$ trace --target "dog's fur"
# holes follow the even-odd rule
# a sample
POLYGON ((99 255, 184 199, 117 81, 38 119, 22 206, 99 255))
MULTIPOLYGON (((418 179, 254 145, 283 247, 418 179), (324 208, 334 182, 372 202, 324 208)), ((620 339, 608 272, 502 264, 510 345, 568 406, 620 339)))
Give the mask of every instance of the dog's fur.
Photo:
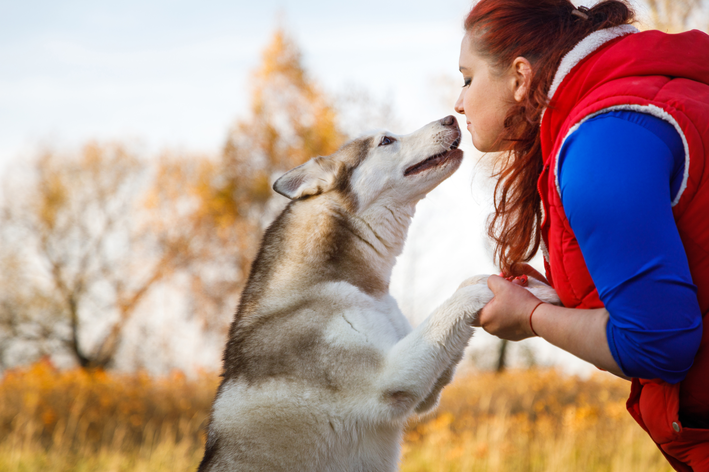
MULTIPOLYGON (((426 412, 436 405, 441 389, 449 382, 473 331, 474 316, 493 297, 482 277, 465 283, 414 331, 387 290, 396 256, 401 253, 416 203, 459 167, 463 153, 457 148, 461 134, 454 117, 446 117, 404 137, 382 131, 350 142, 331 156, 317 157, 283 175, 273 188, 293 200, 267 230, 241 299, 225 351, 223 379, 213 405, 205 453, 198 471, 391 471, 397 468, 400 440, 406 419, 414 412, 426 412)), ((533 284, 535 293, 545 299, 555 299, 554 291, 540 283, 533 284)))

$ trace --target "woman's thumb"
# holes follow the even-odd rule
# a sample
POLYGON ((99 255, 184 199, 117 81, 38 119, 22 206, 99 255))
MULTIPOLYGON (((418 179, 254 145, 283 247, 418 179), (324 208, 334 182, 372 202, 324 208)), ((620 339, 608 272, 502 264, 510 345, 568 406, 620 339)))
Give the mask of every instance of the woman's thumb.
POLYGON ((495 275, 490 275, 487 281, 488 288, 495 294, 505 283, 510 283, 502 277, 495 275))

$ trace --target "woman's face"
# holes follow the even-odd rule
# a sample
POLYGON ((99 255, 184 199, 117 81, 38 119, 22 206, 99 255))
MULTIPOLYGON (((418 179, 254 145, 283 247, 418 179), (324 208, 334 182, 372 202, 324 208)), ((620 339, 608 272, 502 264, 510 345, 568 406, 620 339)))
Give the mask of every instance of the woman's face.
POLYGON ((467 128, 472 136, 474 146, 481 152, 493 152, 503 150, 504 142, 498 138, 504 133, 504 121, 508 111, 515 102, 515 93, 517 89, 517 77, 512 66, 508 71, 501 72, 475 51, 470 35, 466 34, 462 41, 460 54, 459 67, 463 77, 464 85, 459 97, 455 104, 455 111, 466 116, 467 128))

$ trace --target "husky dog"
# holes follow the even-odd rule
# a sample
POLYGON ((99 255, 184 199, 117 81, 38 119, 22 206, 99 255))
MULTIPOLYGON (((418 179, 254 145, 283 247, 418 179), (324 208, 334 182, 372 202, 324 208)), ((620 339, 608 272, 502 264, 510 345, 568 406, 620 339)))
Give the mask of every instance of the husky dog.
MULTIPOLYGON (((464 153, 458 149, 461 133, 454 116, 448 116, 404 137, 381 131, 352 141, 330 156, 315 158, 285 174, 274 183, 275 191, 293 200, 266 231, 241 299, 224 353, 223 378, 212 408, 204 457, 198 471, 394 471, 398 466, 400 441, 405 423, 410 414, 427 412, 436 405, 441 389, 449 382, 472 334, 476 313, 493 297, 482 277, 467 281, 414 331, 387 290, 395 258, 401 253, 416 203, 459 168, 464 153)), ((547 299, 556 297, 551 287, 529 281, 537 295, 547 299)))

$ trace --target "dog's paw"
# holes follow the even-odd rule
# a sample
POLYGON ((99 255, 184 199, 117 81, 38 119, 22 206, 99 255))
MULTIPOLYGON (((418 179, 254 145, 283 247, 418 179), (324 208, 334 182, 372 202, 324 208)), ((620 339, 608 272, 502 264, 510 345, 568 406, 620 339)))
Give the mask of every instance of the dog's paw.
MULTIPOLYGON (((555 290, 549 285, 532 277, 528 277, 526 281, 525 288, 534 294, 538 298, 544 302, 556 305, 561 306, 562 304, 555 290)), ((488 274, 481 274, 469 278, 463 281, 458 288, 458 291, 466 287, 478 285, 487 287, 488 274)), ((477 293, 476 297, 480 297, 477 293)))
POLYGON ((459 285, 458 289, 460 289, 470 285, 487 284, 487 280, 489 276, 488 274, 481 274, 469 278, 465 280, 459 285))
POLYGON ((529 276, 528 281, 527 289, 538 298, 544 302, 559 306, 562 306, 561 300, 559 298, 555 290, 550 286, 545 283, 533 278, 529 276))
POLYGON ((493 298, 493 294, 486 284, 487 276, 483 276, 479 278, 474 277, 466 280, 456 291, 451 299, 455 306, 455 312, 464 314, 467 321, 471 326, 479 327, 479 314, 483 307, 493 298))

